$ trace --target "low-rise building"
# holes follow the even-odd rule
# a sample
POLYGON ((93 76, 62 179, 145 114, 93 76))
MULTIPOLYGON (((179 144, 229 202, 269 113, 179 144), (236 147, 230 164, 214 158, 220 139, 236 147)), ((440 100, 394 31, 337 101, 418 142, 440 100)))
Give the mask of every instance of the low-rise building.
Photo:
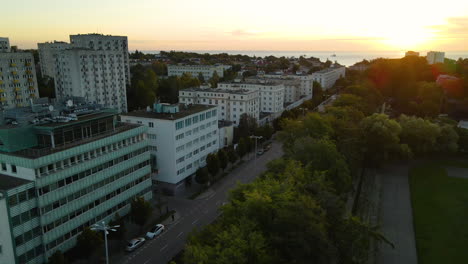
POLYGON ((177 194, 183 191, 185 187, 185 183, 191 181, 197 169, 206 165, 206 158, 208 154, 216 152, 219 148, 218 127, 218 118, 217 107, 197 104, 176 104, 172 105, 156 103, 153 109, 148 109, 145 111, 136 111, 124 114, 120 117, 125 123, 142 124, 148 127, 148 134, 150 149, 153 156, 153 168, 155 172, 153 175, 153 179, 161 189, 172 194, 177 194))
POLYGON ((225 65, 168 65, 168 76, 181 76, 185 73, 191 74, 193 78, 194 77, 198 77, 201 72, 206 82, 212 77, 215 72, 220 78, 224 77, 224 70, 231 68, 231 66, 225 65))
POLYGON ((426 57, 428 64, 444 63, 445 53, 446 52, 430 51, 428 52, 426 57))
MULTIPOLYGON (((297 101, 300 98, 307 98, 307 100, 312 98, 313 94, 313 82, 314 80, 312 75, 310 74, 266 74, 262 76, 259 76, 268 79, 291 80, 298 80, 300 81, 299 85, 299 89, 295 89, 296 91, 295 90, 296 95, 295 96, 290 92, 289 96, 286 97, 291 98, 297 98, 293 101, 297 101)), ((285 83, 285 88, 287 89, 286 85, 287 86, 292 86, 285 83)), ((293 85, 296 86, 295 82, 293 85)))
POLYGON ((218 108, 218 120, 232 121, 236 127, 239 123, 239 121, 242 114, 247 114, 259 121, 260 109, 260 100, 259 91, 255 90, 239 89, 234 90, 217 88, 219 89, 203 88, 192 88, 179 91, 179 102, 185 104, 199 104, 215 106, 218 108))
POLYGON ((339 78, 345 77, 345 74, 346 68, 342 66, 333 66, 329 68, 328 68, 312 73, 312 76, 313 80, 321 84, 323 90, 326 90, 332 87, 339 78))
POLYGON ((412 51, 408 51, 405 53, 405 57, 409 57, 413 56, 415 57, 419 57, 419 52, 412 51))
POLYGON ((32 53, 18 51, 14 52, 10 50, 9 41, 7 38, 2 38, 1 42, 3 42, 0 47, 0 108, 7 109, 7 108, 22 107, 30 104, 30 99, 38 98, 39 94, 35 66, 32 53))
POLYGON ((219 149, 224 148, 229 146, 233 144, 234 132, 234 126, 233 122, 221 120, 219 122, 218 120, 219 136, 219 149))
POLYGON ((41 98, 30 107, 12 109, 4 111, 0 123, 0 238, 1 244, 0 263, 46 263, 49 257, 57 251, 66 251, 75 245, 79 234, 87 227, 99 222, 112 220, 117 212, 121 217, 129 212, 131 200, 139 195, 149 200, 152 196, 150 172, 150 156, 146 134, 146 127, 136 124, 125 124, 117 121, 117 110, 105 109, 98 105, 85 103, 77 98, 53 105, 41 98))

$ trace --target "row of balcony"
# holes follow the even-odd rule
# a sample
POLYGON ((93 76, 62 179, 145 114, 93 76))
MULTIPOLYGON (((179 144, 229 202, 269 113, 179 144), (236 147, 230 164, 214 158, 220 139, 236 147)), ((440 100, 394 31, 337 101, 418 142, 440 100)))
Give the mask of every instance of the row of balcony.
MULTIPOLYGON (((10 67, 17 67, 17 64, 15 63, 10 63, 10 67)), ((28 66, 32 66, 33 65, 29 62, 27 62, 23 65, 30 67, 28 66)))

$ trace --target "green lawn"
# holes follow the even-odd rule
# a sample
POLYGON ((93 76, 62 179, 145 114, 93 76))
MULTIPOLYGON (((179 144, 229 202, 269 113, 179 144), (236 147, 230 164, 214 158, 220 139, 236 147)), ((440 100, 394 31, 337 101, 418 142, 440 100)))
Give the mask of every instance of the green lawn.
MULTIPOLYGON (((468 263, 468 179, 464 179, 448 177, 444 166, 455 166, 454 162, 436 163, 432 162, 424 166, 413 168, 410 172, 410 183, 418 257, 420 264, 461 263, 468 263)), ((460 167, 468 167, 468 162, 464 164, 456 163, 460 167)))

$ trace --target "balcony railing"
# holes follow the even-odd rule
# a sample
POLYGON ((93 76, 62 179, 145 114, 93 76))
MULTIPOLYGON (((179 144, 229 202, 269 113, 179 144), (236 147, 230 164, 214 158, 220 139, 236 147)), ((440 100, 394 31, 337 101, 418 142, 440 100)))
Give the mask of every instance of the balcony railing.
POLYGON ((16 63, 10 63, 10 67, 16 67, 17 66, 16 63))

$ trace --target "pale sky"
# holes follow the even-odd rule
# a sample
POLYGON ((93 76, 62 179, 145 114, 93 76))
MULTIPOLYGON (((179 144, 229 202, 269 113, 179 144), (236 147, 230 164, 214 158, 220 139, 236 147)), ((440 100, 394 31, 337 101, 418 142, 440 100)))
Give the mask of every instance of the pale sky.
POLYGON ((417 50, 468 51, 468 0, 446 0, 442 1, 424 0, 337 0, 333 1, 319 0, 229 0, 83 0, 11 0, 2 2, 2 15, 0 19, 0 36, 9 37, 11 45, 17 45, 21 48, 37 48, 37 43, 56 40, 69 41, 69 34, 88 33, 97 33, 128 36, 130 50, 250 50, 350 51, 417 50))

